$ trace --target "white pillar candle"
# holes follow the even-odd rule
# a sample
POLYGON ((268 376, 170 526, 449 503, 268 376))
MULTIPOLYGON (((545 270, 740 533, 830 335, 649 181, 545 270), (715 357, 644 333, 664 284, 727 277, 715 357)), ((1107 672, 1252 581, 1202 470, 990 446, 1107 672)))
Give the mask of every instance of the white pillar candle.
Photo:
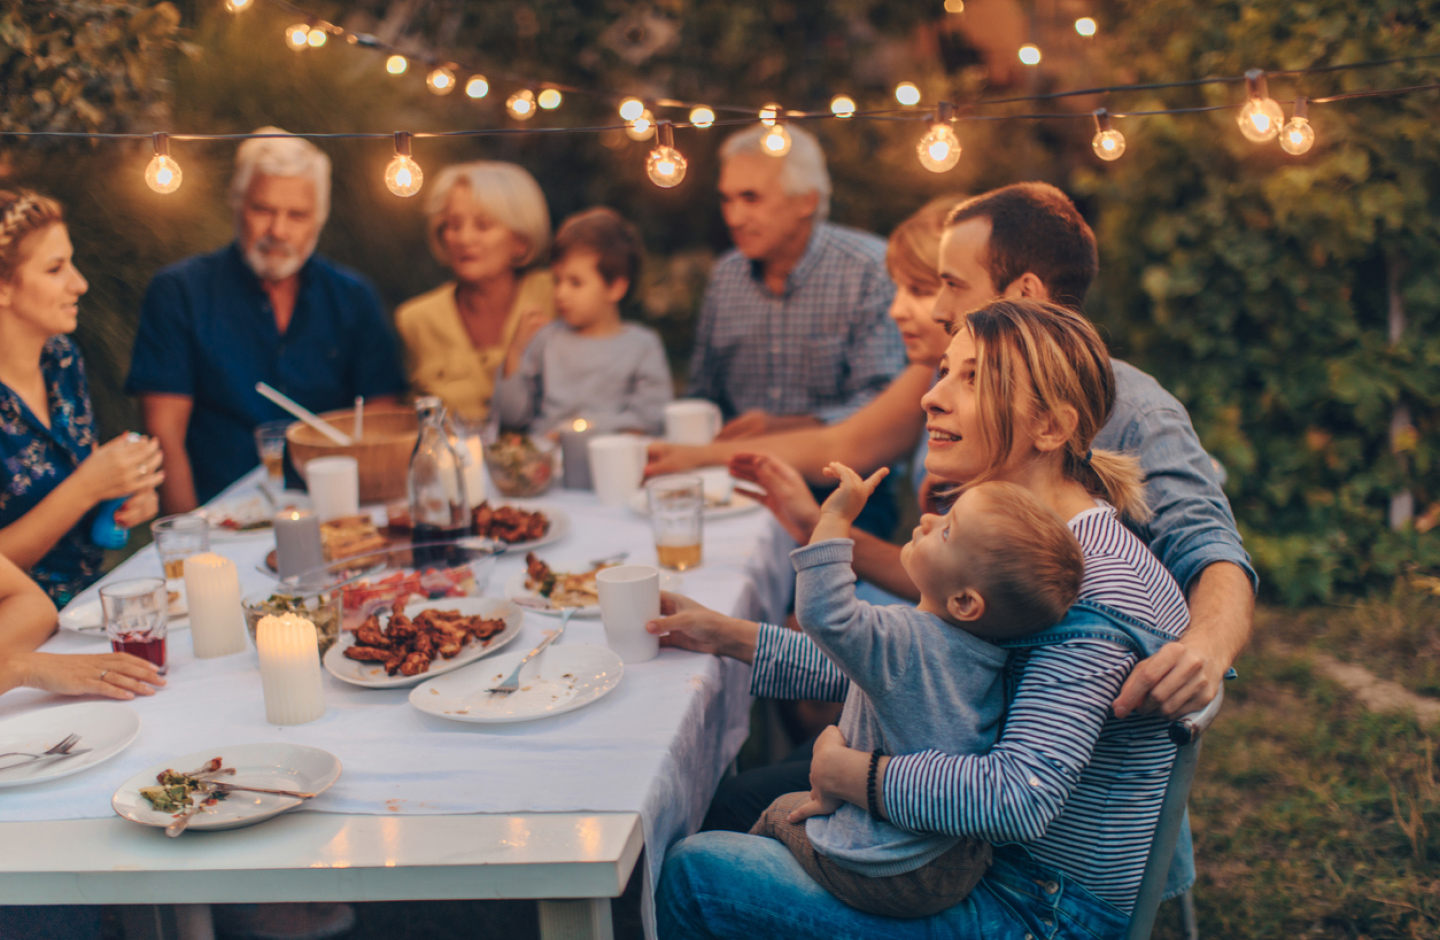
POLYGON ((288 509, 276 514, 273 520, 277 551, 277 571, 282 580, 293 577, 323 565, 325 561, 319 519, 314 513, 307 510, 288 509))
POLYGON ((468 455, 464 468, 464 475, 467 499, 472 510, 487 500, 486 492, 485 467, 482 442, 478 433, 464 438, 465 449, 468 455))
POLYGON ((296 725, 319 719, 325 713, 316 628, 311 621, 296 614, 288 613, 277 616, 267 615, 257 623, 257 645, 267 721, 277 725, 296 725))
POLYGON ((208 552, 187 557, 184 562, 184 577, 195 657, 202 659, 222 657, 244 651, 246 647, 246 634, 237 568, 233 562, 217 554, 208 552))

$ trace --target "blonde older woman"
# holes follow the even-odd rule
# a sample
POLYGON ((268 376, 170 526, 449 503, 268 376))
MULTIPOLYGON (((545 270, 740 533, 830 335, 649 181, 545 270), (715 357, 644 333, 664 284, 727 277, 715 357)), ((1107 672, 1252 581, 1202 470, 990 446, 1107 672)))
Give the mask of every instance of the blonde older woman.
POLYGON ((452 271, 456 279, 404 303, 396 311, 396 326, 407 350, 410 382, 416 393, 439 396, 451 411, 473 422, 487 419, 497 374, 508 358, 517 361, 531 337, 554 317, 552 280, 548 270, 534 266, 548 251, 551 235, 549 214, 542 190, 528 172, 515 164, 480 160, 443 169, 427 201, 431 248, 438 260, 452 271))

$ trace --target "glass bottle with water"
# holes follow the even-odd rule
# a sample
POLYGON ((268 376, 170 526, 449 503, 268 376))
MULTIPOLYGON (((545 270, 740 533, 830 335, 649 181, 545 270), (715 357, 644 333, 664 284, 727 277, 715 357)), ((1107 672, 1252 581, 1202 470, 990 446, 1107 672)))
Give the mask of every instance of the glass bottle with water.
MULTIPOLYGON (((457 538, 469 535, 471 521, 464 476, 464 465, 454 446, 445 421, 445 408, 438 397, 428 396, 417 399, 416 404, 420 424, 419 435, 410 463, 408 478, 408 498, 413 530, 413 541, 417 544, 457 538)), ((446 563, 449 554, 442 546, 432 549, 416 549, 414 562, 417 567, 446 563)))

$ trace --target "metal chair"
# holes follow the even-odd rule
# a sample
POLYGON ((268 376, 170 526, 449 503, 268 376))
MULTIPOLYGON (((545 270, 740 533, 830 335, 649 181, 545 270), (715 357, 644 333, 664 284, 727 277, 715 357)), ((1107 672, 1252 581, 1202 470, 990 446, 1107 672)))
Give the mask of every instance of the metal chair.
MULTIPOLYGON (((1159 820, 1127 931, 1124 940, 1149 940, 1156 917, 1184 817, 1199 755, 1202 736, 1218 714, 1223 700, 1223 688, 1204 709, 1183 716, 1170 724, 1168 732, 1178 751, 1168 779, 1159 820)), ((1187 889, 1181 898, 1186 940, 1199 940, 1191 890, 1187 889)))

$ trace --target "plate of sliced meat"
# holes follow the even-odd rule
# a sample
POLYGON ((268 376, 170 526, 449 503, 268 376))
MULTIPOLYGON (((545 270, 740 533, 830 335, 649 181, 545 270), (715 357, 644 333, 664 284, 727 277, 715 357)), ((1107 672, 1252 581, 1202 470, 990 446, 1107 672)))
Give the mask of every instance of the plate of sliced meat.
POLYGON ((462 597, 413 601, 398 612, 386 609, 371 616, 354 632, 343 632, 338 642, 324 655, 323 663, 328 672, 344 682, 368 688, 403 688, 454 670, 499 650, 518 636, 523 625, 523 611, 510 600, 482 597, 462 597))

